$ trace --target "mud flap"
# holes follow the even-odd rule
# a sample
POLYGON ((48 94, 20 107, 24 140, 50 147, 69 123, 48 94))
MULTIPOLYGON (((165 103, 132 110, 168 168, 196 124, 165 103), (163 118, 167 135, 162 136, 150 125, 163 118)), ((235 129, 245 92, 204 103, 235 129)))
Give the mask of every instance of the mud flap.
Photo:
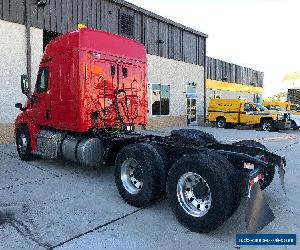
POLYGON ((286 194, 285 184, 284 179, 286 164, 286 160, 284 156, 283 155, 281 159, 281 163, 278 167, 278 172, 280 180, 281 185, 284 192, 286 194))
POLYGON ((246 210, 246 223, 247 231, 251 233, 255 233, 262 229, 263 228, 272 221, 273 221, 275 217, 272 210, 266 202, 263 194, 261 190, 259 181, 260 177, 260 175, 249 181, 250 188, 246 210))

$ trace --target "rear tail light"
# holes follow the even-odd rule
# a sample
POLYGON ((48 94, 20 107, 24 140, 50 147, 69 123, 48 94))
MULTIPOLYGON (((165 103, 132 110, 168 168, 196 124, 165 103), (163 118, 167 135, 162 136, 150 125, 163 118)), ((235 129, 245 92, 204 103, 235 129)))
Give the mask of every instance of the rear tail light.
POLYGON ((260 174, 258 175, 252 179, 249 180, 249 184, 250 188, 256 183, 259 181, 263 181, 264 179, 264 175, 262 174, 260 174))

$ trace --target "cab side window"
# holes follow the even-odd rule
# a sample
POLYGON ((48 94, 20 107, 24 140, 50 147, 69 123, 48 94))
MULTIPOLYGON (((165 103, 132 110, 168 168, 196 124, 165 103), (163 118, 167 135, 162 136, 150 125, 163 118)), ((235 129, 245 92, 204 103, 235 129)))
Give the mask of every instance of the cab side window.
POLYGON ((48 67, 42 67, 44 68, 40 68, 37 79, 36 87, 36 91, 39 93, 40 93, 44 92, 48 90, 48 79, 49 71, 48 67))
POLYGON ((244 111, 251 111, 251 109, 250 104, 246 103, 248 104, 244 104, 244 111))
POLYGON ((246 103, 244 106, 244 111, 248 111, 247 112, 251 111, 255 111, 256 110, 254 106, 252 104, 246 103))

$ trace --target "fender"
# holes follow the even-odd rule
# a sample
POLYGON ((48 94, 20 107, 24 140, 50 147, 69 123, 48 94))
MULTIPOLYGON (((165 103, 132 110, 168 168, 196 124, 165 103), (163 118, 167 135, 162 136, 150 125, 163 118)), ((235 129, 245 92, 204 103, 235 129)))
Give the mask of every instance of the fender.
POLYGON ((17 128, 21 125, 24 124, 28 126, 29 133, 30 135, 31 145, 32 151, 37 151, 37 143, 36 136, 40 131, 40 127, 35 124, 32 117, 32 110, 28 109, 18 115, 15 122, 15 136, 17 132, 17 128))

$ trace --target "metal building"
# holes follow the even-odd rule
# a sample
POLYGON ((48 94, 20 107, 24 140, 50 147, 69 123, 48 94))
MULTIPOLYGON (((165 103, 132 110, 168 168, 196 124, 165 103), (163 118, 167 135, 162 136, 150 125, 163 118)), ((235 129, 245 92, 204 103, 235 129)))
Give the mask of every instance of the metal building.
POLYGON ((12 108, 17 101, 23 102, 25 98, 20 94, 19 81, 20 75, 26 73, 31 76, 31 80, 33 88, 40 58, 44 48, 49 41, 61 33, 76 30, 79 23, 83 24, 89 27, 113 32, 142 42, 147 47, 149 72, 149 97, 150 127, 167 126, 178 126, 203 121, 205 106, 204 98, 205 92, 204 80, 206 41, 206 35, 131 4, 121 0, 0 0, 0 33, 1 37, 0 50, 0 61, 1 65, 0 80, 1 95, 0 106, 0 131, 8 130, 7 134, 12 134, 13 122, 19 110, 12 108))
MULTIPOLYGON (((11 141, 13 133, 13 123, 18 111, 13 105, 17 102, 24 102, 25 98, 21 93, 19 83, 21 74, 26 74, 30 77, 33 89, 35 83, 39 62, 45 47, 52 39, 63 33, 77 29, 78 24, 83 24, 90 28, 101 29, 134 39, 143 43, 147 48, 149 92, 149 127, 182 126, 189 124, 201 124, 205 119, 208 98, 212 95, 212 91, 219 90, 219 84, 224 85, 224 75, 221 71, 218 60, 208 58, 206 63, 206 41, 207 35, 167 19, 122 0, 0 0, 0 89, 1 93, 0 104, 0 142, 11 141), (206 87, 205 74, 208 78, 206 87)), ((233 81, 234 75, 238 76, 239 72, 234 70, 228 76, 227 81, 233 81)), ((227 63, 223 70, 226 72, 228 65, 233 69, 238 67, 227 63)), ((257 74, 257 83, 262 79, 257 74)))
POLYGON ((215 98, 246 98, 252 101, 258 102, 262 101, 263 83, 264 73, 259 71, 254 70, 249 68, 226 62, 218 59, 207 57, 206 60, 206 77, 207 97, 208 99, 215 98))

